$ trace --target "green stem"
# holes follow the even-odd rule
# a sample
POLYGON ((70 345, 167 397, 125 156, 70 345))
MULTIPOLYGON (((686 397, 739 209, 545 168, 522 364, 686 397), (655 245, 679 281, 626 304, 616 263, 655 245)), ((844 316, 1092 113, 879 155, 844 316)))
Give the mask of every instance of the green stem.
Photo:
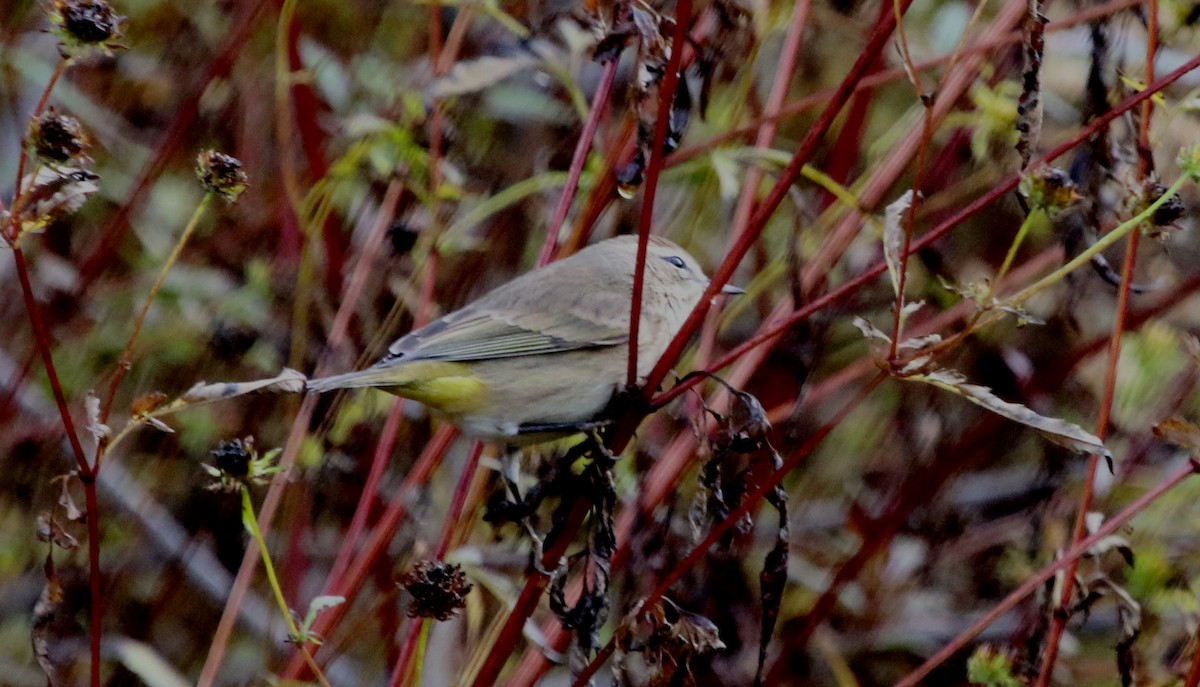
POLYGON ((244 525, 258 545, 266 574, 274 596, 289 630, 289 635, 300 651, 313 674, 323 687, 331 687, 323 673, 304 644, 306 640, 301 633, 286 602, 264 539, 259 528, 248 488, 244 484, 240 489, 242 500, 242 512, 244 525))
MULTIPOLYGON (((180 256, 185 246, 198 225, 199 221, 215 196, 215 192, 209 190, 202 198, 162 267, 143 304, 136 318, 130 335, 120 357, 100 418, 101 423, 106 423, 110 414, 117 390, 124 376, 131 366, 133 350, 138 336, 154 300, 164 284, 169 272, 180 256)), ((98 451, 97 458, 97 469, 101 456, 98 451)))
POLYGON ((1003 262, 993 281, 993 285, 990 290, 994 289, 995 285, 999 284, 1007 273, 1011 266, 1019 249, 1028 233, 1034 218, 1039 214, 1035 212, 1030 212, 1023 221, 1003 262))
POLYGON ((1060 268, 1014 295, 1008 301, 1009 305, 1018 306, 1046 288, 1060 281, 1069 273, 1086 264, 1096 255, 1124 237, 1130 232, 1138 228, 1163 205, 1176 195, 1190 177, 1186 173, 1178 179, 1157 199, 1141 212, 1121 224, 1060 268))
POLYGON ((242 499, 244 525, 258 544, 264 567, 270 586, 293 639, 299 640, 300 633, 284 597, 273 566, 265 541, 259 528, 248 488, 243 485, 240 490, 242 499))
POLYGON ((424 658, 426 651, 429 636, 432 623, 430 618, 423 618, 417 645, 412 664, 413 668, 412 680, 410 684, 416 686, 420 686, 424 658))

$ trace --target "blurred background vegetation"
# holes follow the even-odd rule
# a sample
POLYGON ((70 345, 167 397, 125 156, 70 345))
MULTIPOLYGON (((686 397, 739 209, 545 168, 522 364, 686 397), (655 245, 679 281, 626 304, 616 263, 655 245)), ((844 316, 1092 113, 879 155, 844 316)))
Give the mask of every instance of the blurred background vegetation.
MULTIPOLYGON (((119 0, 120 46, 71 63, 48 102, 85 126, 99 191, 79 210, 22 239, 64 393, 82 428, 87 391, 106 392, 140 306, 204 193, 192 168, 203 148, 241 159, 250 186, 236 203, 213 203, 150 308, 108 423, 118 430, 151 391, 174 398, 199 381, 247 381, 294 369, 340 371, 376 358, 390 340, 533 267, 603 70, 591 55, 615 8, 554 2, 178 2, 119 0), (357 265, 365 265, 344 342, 329 335, 357 265)), ((870 392, 783 483, 789 498, 786 579, 766 663, 767 684, 884 685, 899 679, 1069 545, 1087 459, 932 386, 889 379, 870 392)), ((817 174, 795 184, 732 279, 751 293, 712 318, 676 372, 703 367, 783 313, 846 283, 880 261, 883 207, 918 182, 917 236, 1021 171, 1016 144, 1026 1, 917 0, 904 16, 904 36, 924 92, 941 104, 924 143, 925 110, 890 41, 811 161, 817 174)), ((502 492, 495 450, 486 450, 459 518, 445 522, 472 443, 458 438, 413 490, 400 488, 439 425, 412 402, 388 424, 392 398, 373 390, 319 401, 267 538, 288 604, 301 616, 321 593, 361 502, 368 531, 397 498, 408 512, 316 654, 332 685, 386 684, 413 627, 397 578, 446 542, 474 586, 456 619, 435 624, 421 658, 423 685, 469 682, 529 574, 530 540, 523 528, 482 519, 502 492), (382 435, 385 460, 375 493, 363 494, 382 435)), ((209 489, 211 452, 220 442, 251 435, 260 450, 284 446, 301 405, 298 396, 249 395, 170 416, 172 434, 144 427, 106 458, 99 480, 105 684, 195 685, 215 643, 227 644, 215 685, 267 684, 283 673, 300 680, 285 623, 260 572, 228 638, 217 627, 249 540, 237 495, 209 489)), ((765 192, 892 4, 850 0, 728 1, 693 8, 693 62, 684 74, 693 103, 680 150, 666 160, 652 230, 682 244, 712 272, 732 245, 743 187, 765 192), (774 78, 789 69, 777 133, 765 131, 774 78)), ((61 516, 63 488, 82 504, 80 483, 55 479, 74 468, 10 256, 0 261, 0 501, 0 685, 46 685, 86 681, 89 595, 87 547, 52 550, 62 597, 51 618, 33 612, 48 579, 37 518, 56 511, 66 532, 83 542, 86 528, 61 516)), ((1183 481, 1135 519, 1110 552, 1084 561, 1079 574, 1089 602, 1068 622, 1054 679, 1058 684, 1173 684, 1193 661, 1200 573, 1200 480, 1183 481)), ((1112 474, 1101 461, 1091 510, 1109 515, 1176 469, 1187 454, 1154 435, 1153 426, 1170 416, 1200 422, 1194 335, 1200 324, 1196 187, 1184 187, 1180 214, 1141 241, 1134 280, 1151 288, 1130 298, 1106 444, 1116 457, 1112 474)), ((939 361, 1012 401, 1092 430, 1102 407, 1119 289, 1085 268, 1025 305, 1043 324, 1003 320, 945 350, 939 361)), ((619 544, 627 549, 608 579, 602 640, 706 532, 701 467, 714 449, 697 395, 686 395, 647 422, 614 471, 619 544)), ((1195 56, 1200 37, 1195 1, 1051 3, 1039 94, 1045 111, 1034 157, 1079 133, 1101 99, 1115 106, 1145 85, 1146 19, 1157 10, 1159 77, 1195 56)), ((787 458, 870 382, 881 352, 851 324, 861 316, 890 334, 894 292, 886 276, 868 282, 788 330, 770 346, 742 356, 728 378, 760 399, 775 423, 772 445, 787 458)), ((713 623, 725 648, 696 655, 668 648, 675 672, 627 658, 632 684, 751 684, 755 672, 762 610, 758 577, 779 530, 769 508, 734 531, 670 590, 672 603, 713 623)), ((954 289, 994 276, 1026 214, 1010 192, 909 259, 908 299, 927 303, 910 318, 909 332, 957 332, 975 311, 954 289)), ((646 107, 628 47, 561 237, 564 252, 592 238, 636 231, 643 197, 635 185, 614 189, 646 107)), ((11 0, 0 6, 0 184, 11 189, 28 121, 60 58, 44 1, 11 0)), ((977 683, 1020 684, 1036 676, 1052 611, 1044 593, 1017 607, 927 679, 932 684, 977 683)), ((1054 164, 1104 179, 1082 190, 1106 229, 1137 212, 1140 108, 1054 164)), ((1189 72, 1156 97, 1143 157, 1171 184, 1180 147, 1200 142, 1200 72, 1189 72)), ((543 602, 519 642, 501 652, 508 684, 571 684, 557 621, 543 602)), ((1094 240, 1069 222, 1037 216, 1017 256, 1010 293, 1094 240)), ((530 487, 554 460, 546 448, 524 459, 522 484, 530 487)), ((547 510, 533 524, 543 535, 552 523, 547 510)), ((675 5, 644 9, 674 17, 675 5)))

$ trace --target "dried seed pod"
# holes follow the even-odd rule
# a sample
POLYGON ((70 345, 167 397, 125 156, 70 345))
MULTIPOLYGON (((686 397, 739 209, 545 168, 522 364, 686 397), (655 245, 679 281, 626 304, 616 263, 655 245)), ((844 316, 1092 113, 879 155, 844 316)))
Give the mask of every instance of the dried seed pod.
POLYGON ((50 20, 56 26, 55 32, 61 40, 60 48, 65 56, 71 56, 72 48, 97 48, 105 52, 112 47, 111 42, 120 38, 120 25, 125 18, 116 14, 107 0, 55 0, 50 15, 50 20))
POLYGON ((206 150, 197 157, 196 173, 205 189, 219 194, 229 202, 235 202, 248 185, 248 178, 243 170, 241 161, 231 156, 212 150, 206 150))
POLYGON ((400 583, 411 596, 407 611, 409 617, 432 618, 441 621, 454 617, 465 605, 465 597, 473 587, 460 566, 448 564, 438 561, 422 560, 400 578, 400 583))
POLYGON ((69 161, 82 162, 89 161, 86 153, 90 146, 90 142, 84 129, 78 120, 73 117, 61 114, 50 108, 39 117, 29 122, 25 141, 26 145, 39 160, 52 165, 69 161))

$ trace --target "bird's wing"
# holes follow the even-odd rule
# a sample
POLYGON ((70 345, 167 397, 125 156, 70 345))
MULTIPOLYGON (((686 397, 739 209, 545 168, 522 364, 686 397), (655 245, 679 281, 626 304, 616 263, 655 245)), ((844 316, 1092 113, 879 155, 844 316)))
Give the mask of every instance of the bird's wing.
POLYGON ((540 314, 530 313, 509 322, 490 312, 484 312, 468 306, 403 337, 391 345, 383 364, 397 359, 420 360, 467 361, 546 354, 589 348, 616 345, 626 341, 628 336, 627 328, 618 321, 613 323, 597 322, 593 318, 563 312, 552 318, 553 326, 540 314))

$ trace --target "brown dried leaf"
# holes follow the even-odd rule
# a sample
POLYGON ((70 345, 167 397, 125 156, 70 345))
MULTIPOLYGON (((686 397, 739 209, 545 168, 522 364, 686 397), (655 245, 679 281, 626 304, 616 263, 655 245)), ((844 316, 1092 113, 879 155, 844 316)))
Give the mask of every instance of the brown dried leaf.
POLYGON ((265 393, 300 393, 304 391, 307 377, 296 370, 285 368, 278 376, 250 382, 241 382, 197 383, 179 399, 179 403, 186 405, 194 405, 214 402, 256 392, 265 393))
POLYGON ((1200 453, 1200 427, 1180 418, 1169 418, 1160 422, 1153 427, 1154 434, 1165 441, 1185 449, 1193 453, 1200 453))
POLYGON ((49 511, 37 515, 36 526, 37 540, 52 544, 66 550, 73 550, 78 548, 78 542, 73 536, 66 532, 49 511))
POLYGON ((82 522, 85 518, 85 512, 80 509, 75 503, 70 491, 70 484, 71 480, 79 475, 73 471, 58 477, 51 481, 61 481, 61 491, 58 504, 64 508, 68 520, 75 522, 82 522))
POLYGON ((1044 55, 1044 40, 1046 17, 1040 12, 1040 0, 1029 0, 1029 10, 1025 20, 1024 51, 1025 64, 1023 73, 1022 92, 1018 102, 1018 118, 1016 126, 1019 136, 1016 148, 1021 158, 1023 169, 1027 167, 1040 137, 1043 115, 1040 72, 1044 55))
POLYGON ((1043 416, 1022 405, 1008 402, 999 398, 987 387, 968 383, 965 377, 957 372, 943 369, 924 374, 911 376, 904 379, 928 383, 959 395, 975 404, 1004 417, 1027 426, 1037 431, 1050 441, 1080 453, 1096 453, 1111 461, 1112 455, 1100 439, 1076 425, 1060 419, 1043 416))
POLYGON ((164 403, 168 397, 164 392, 154 391, 137 397, 131 404, 131 415, 135 418, 145 415, 152 412, 164 403))

